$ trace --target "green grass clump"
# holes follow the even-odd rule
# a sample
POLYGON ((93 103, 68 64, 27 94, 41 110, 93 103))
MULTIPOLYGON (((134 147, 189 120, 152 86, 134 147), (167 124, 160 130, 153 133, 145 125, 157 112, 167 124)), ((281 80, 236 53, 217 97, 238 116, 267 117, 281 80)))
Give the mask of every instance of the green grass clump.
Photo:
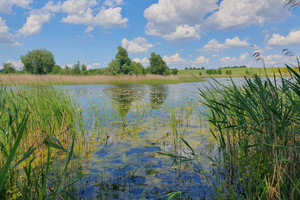
POLYGON ((281 77, 279 82, 276 78, 269 78, 265 81, 261 80, 256 74, 249 78, 245 78, 245 83, 242 87, 238 87, 233 81, 231 86, 222 86, 220 91, 217 87, 213 90, 202 90, 201 93, 205 100, 204 102, 209 109, 209 120, 213 127, 211 131, 219 145, 219 155, 213 160, 216 167, 214 167, 213 183, 215 190, 216 198, 225 199, 299 199, 300 170, 299 171, 300 152, 300 148, 299 144, 300 140, 300 75, 294 69, 287 67, 290 73, 291 78, 286 79, 281 77))
POLYGON ((0 199, 33 199, 56 198, 60 194, 66 193, 66 188, 60 186, 73 153, 75 139, 79 133, 79 117, 80 113, 77 112, 76 106, 69 97, 51 87, 42 86, 36 87, 18 87, 9 89, 0 85, 0 185, 0 199), (62 173, 58 173, 57 185, 50 189, 48 184, 50 179, 48 176, 52 168, 51 164, 57 154, 62 155, 66 154, 65 168, 62 173))

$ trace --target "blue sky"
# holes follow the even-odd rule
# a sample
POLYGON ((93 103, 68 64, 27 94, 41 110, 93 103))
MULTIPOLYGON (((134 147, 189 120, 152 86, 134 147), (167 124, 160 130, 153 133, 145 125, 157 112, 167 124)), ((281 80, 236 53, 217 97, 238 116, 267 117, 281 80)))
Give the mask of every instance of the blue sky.
POLYGON ((78 61, 85 63, 90 68, 104 68, 114 58, 117 46, 121 45, 128 50, 130 58, 140 62, 147 68, 151 52, 159 53, 171 68, 197 67, 214 68, 237 65, 246 65, 250 67, 261 66, 254 62, 251 56, 254 50, 262 51, 267 66, 280 66, 285 62, 290 62, 282 57, 281 50, 287 48, 300 55, 300 7, 290 10, 285 6, 285 0, 156 0, 64 0, 60 1, 36 0, 0 0, 0 63, 10 62, 18 68, 23 67, 19 57, 31 50, 45 48, 54 54, 56 63, 62 66, 71 65, 78 61))

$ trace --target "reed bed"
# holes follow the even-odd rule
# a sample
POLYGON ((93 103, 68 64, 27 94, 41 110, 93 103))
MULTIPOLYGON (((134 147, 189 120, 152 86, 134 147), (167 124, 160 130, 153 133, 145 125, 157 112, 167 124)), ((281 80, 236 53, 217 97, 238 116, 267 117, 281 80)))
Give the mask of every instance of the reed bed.
POLYGON ((219 84, 212 90, 200 90, 201 96, 205 99, 204 103, 209 109, 208 119, 212 125, 211 132, 218 143, 219 154, 214 158, 210 158, 213 162, 213 173, 210 181, 214 189, 212 197, 219 199, 300 199, 300 134, 300 74, 293 69, 287 66, 291 78, 269 78, 265 81, 261 80, 256 74, 249 78, 245 78, 245 83, 242 87, 238 87, 232 80, 232 86, 226 86, 219 84))
MULTIPOLYGON (((0 89, 0 170, 0 199, 42 199, 49 198, 56 199, 66 194, 67 186, 71 185, 64 177, 73 154, 75 141, 80 133, 80 112, 78 112, 76 105, 70 98, 49 86, 27 87, 20 87, 8 88, 1 86, 0 89), (52 172, 52 166, 53 160, 59 155, 66 158, 62 161, 65 165, 61 172, 52 172), (57 178, 55 180, 50 177, 50 172, 55 173, 57 178)), ((80 178, 71 180, 76 182, 80 178)))
POLYGON ((22 74, 18 75, 0 75, 0 82, 5 85, 24 84, 50 84, 54 85, 83 84, 174 84, 182 82, 194 82, 205 81, 201 77, 196 78, 193 76, 169 76, 146 74, 148 75, 130 75, 116 76, 96 75, 80 76, 58 75, 39 75, 22 74))

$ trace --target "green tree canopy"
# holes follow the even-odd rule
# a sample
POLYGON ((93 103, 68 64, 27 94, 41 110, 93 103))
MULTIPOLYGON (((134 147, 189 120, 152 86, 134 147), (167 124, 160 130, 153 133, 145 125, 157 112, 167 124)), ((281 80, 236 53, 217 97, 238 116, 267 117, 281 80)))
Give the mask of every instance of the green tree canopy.
POLYGON ((45 49, 38 49, 30 51, 25 55, 21 55, 21 60, 24 65, 24 71, 34 74, 46 74, 51 72, 55 64, 54 58, 53 54, 49 51, 45 49))
POLYGON ((3 68, 1 72, 6 74, 15 73, 16 73, 16 70, 14 66, 10 63, 3 63, 2 66, 3 68))
POLYGON ((149 70, 151 74, 158 74, 169 75, 170 73, 170 71, 168 67, 165 62, 159 54, 155 54, 154 51, 152 54, 151 52, 151 57, 149 59, 150 63, 149 70))

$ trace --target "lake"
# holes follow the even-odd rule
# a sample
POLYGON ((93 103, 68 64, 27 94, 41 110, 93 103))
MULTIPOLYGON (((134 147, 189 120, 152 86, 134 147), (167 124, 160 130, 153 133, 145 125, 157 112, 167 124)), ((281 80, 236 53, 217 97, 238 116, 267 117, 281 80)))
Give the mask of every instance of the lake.
MULTIPOLYGON (((207 110, 201 103, 201 99, 198 88, 205 89, 210 89, 215 82, 208 78, 206 82, 163 85, 67 85, 55 87, 69 94, 79 104, 84 120, 85 133, 81 136, 82 140, 79 149, 75 154, 76 164, 72 164, 71 177, 84 173, 89 175, 73 186, 73 193, 77 196, 84 199, 166 199, 171 192, 180 192, 187 199, 197 199, 206 197, 211 187, 193 169, 200 169, 209 170, 211 164, 208 157, 216 154, 215 142, 209 131, 209 124, 205 117, 207 110), (197 157, 199 163, 189 160, 197 157), (185 141, 191 146, 188 146, 185 141)), ((230 79, 220 78, 218 82, 226 84, 230 83, 230 79)), ((242 78, 235 78, 234 82, 242 82, 242 78)), ((56 165, 59 169, 61 163, 57 161, 56 165)))

